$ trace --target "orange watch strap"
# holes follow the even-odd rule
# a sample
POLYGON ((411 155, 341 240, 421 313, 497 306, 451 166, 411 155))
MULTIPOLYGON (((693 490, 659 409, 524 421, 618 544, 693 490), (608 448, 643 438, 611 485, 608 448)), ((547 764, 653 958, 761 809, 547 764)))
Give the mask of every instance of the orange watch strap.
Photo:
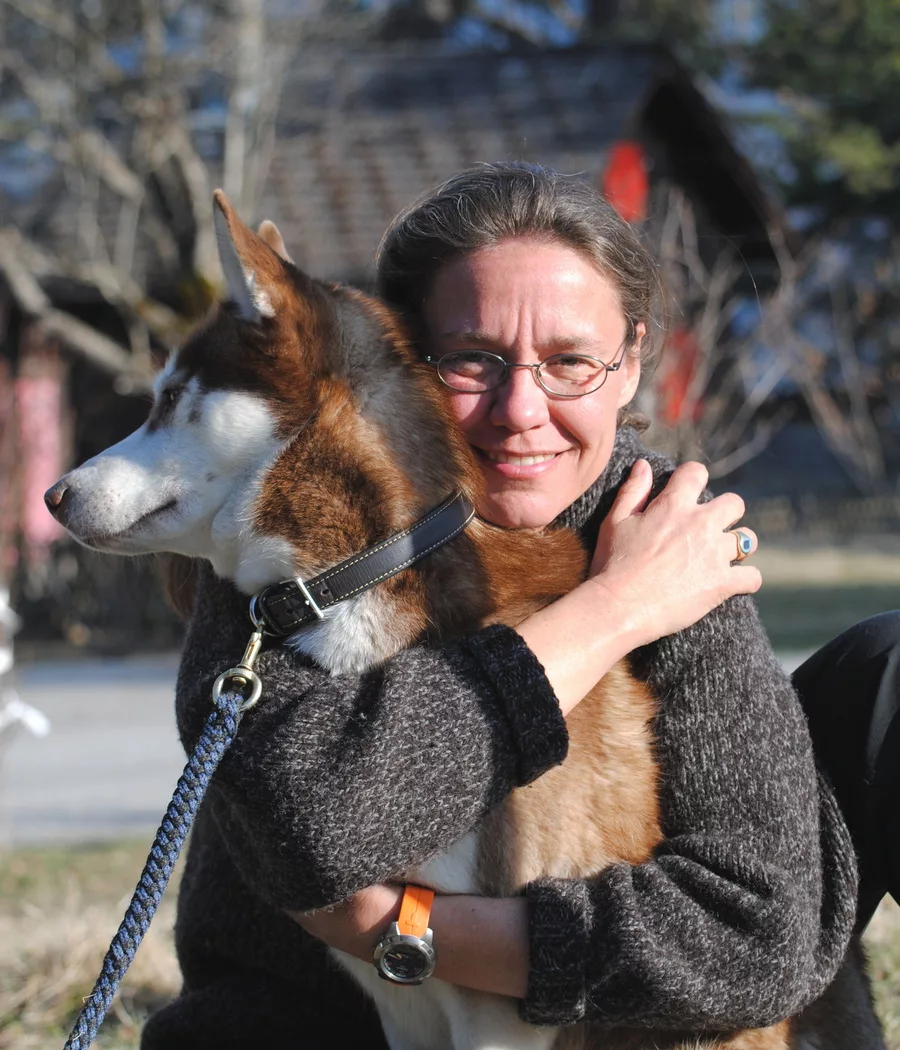
POLYGON ((407 884, 404 889, 398 921, 399 933, 423 938, 428 928, 431 909, 435 894, 432 889, 412 884, 407 884))

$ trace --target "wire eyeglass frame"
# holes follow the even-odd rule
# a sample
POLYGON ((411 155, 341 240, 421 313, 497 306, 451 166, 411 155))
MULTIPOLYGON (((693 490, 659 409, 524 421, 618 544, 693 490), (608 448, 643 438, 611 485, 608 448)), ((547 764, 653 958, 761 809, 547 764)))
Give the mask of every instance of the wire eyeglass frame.
POLYGON ((544 392, 554 398, 573 399, 581 398, 597 391, 604 385, 610 373, 618 371, 621 367, 631 339, 627 337, 620 346, 612 363, 608 363, 590 355, 570 353, 555 354, 539 362, 524 364, 507 362, 501 355, 486 350, 466 350, 452 351, 439 357, 428 355, 423 356, 424 362, 435 367, 440 381, 451 390, 461 393, 483 393, 498 389, 505 384, 512 369, 528 369, 538 385, 544 392), (546 365, 561 358, 577 358, 589 361, 599 367, 600 381, 589 389, 572 393, 564 393, 551 389, 542 378, 541 371, 546 365), (455 386, 442 374, 441 363, 458 355, 472 355, 476 354, 500 363, 502 368, 496 381, 477 390, 455 386))

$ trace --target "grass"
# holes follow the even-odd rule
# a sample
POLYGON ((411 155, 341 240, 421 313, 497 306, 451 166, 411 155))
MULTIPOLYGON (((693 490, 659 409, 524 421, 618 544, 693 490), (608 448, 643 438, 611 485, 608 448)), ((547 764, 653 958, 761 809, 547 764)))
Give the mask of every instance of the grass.
POLYGON ((777 650, 808 650, 816 648, 855 623, 879 612, 900 607, 900 550, 895 543, 883 550, 874 544, 847 547, 771 546, 762 541, 754 560, 763 574, 763 586, 756 596, 762 620, 777 650))
POLYGON ((775 648, 782 651, 805 651, 815 649, 859 621, 882 611, 900 607, 900 587, 893 585, 824 585, 816 588, 812 596, 808 588, 797 585, 770 585, 767 581, 756 597, 761 617, 775 648))
MULTIPOLYGON (((121 918, 145 857, 146 843, 119 843, 73 849, 28 849, 0 855, 0 1050, 60 1050, 79 1010, 82 997, 90 992, 107 945, 121 918)), ((100 1050, 137 1050, 140 1028, 147 1015, 178 992, 179 981, 172 943, 175 891, 173 884, 126 978, 120 994, 95 1044, 100 1050)), ((883 1022, 889 1050, 900 1050, 900 908, 890 900, 883 903, 865 936, 878 1009, 883 1022)))
POLYGON ((900 906, 891 900, 885 900, 866 932, 865 939, 877 1010, 882 1021, 888 1050, 900 1050, 900 906))
MULTIPOLYGON (((0 856, 0 1050, 59 1050, 95 980, 106 949, 119 924, 146 857, 147 842, 65 848, 17 850, 0 856)), ((179 977, 172 944, 175 886, 171 888, 122 985, 120 994, 94 1045, 101 1050, 136 1050, 141 1026, 147 1015, 178 993, 179 977)))

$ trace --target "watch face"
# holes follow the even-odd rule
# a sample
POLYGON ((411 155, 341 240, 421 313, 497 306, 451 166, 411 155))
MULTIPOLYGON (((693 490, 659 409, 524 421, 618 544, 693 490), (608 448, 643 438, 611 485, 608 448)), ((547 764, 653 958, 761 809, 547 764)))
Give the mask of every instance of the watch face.
POLYGON ((382 967, 393 978, 400 981, 414 981, 423 976, 428 968, 428 961, 421 949, 416 946, 401 943, 393 945, 385 950, 381 960, 382 967))

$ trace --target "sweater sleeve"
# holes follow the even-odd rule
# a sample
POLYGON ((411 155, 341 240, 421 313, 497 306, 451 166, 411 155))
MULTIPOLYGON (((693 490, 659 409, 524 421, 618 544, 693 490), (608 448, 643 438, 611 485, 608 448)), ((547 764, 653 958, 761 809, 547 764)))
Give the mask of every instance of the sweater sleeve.
MULTIPOLYGON (((213 777, 207 802, 242 878, 265 900, 278 909, 309 910, 342 900, 359 889, 386 880, 446 850, 514 788, 528 783, 565 757, 569 739, 558 703, 539 662, 514 630, 495 625, 451 644, 415 646, 362 676, 331 675, 279 643, 263 651, 257 666, 264 688, 259 705, 245 715, 236 738, 213 777)), ((251 631, 246 599, 205 568, 179 672, 177 710, 181 740, 188 751, 199 735, 210 708, 210 689, 217 674, 238 661, 251 631)))
POLYGON ((637 867, 618 863, 590 880, 540 880, 528 888, 530 923, 530 983, 523 1014, 532 1023, 569 1024, 587 1019, 601 1023, 708 1029, 763 1026, 788 1016, 818 996, 838 969, 851 934, 855 903, 855 855, 828 785, 818 777, 802 710, 763 633, 751 598, 733 598, 691 628, 632 654, 635 671, 649 682, 660 702, 655 728, 660 766, 664 840, 650 861, 637 867))

